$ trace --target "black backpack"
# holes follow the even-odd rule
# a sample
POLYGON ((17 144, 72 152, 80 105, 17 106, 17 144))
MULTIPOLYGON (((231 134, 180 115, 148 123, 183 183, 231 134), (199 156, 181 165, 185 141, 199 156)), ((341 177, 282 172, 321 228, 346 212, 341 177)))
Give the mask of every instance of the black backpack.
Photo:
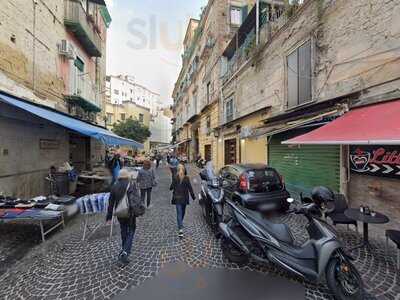
POLYGON ((136 183, 132 183, 135 189, 134 197, 130 197, 129 199, 130 209, 134 217, 139 217, 145 214, 145 207, 143 202, 142 202, 138 192, 137 184, 136 183))

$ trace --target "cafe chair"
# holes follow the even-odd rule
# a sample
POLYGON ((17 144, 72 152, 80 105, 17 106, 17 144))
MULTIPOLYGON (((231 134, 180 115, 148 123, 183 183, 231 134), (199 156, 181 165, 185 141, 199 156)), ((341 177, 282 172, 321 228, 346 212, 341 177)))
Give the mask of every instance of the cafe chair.
POLYGON ((338 224, 343 224, 347 225, 348 230, 349 229, 349 225, 354 225, 356 229, 357 234, 358 232, 358 225, 357 221, 354 220, 347 217, 344 213, 348 207, 346 199, 344 195, 342 194, 335 194, 334 206, 334 210, 326 214, 325 216, 331 219, 335 227, 338 224))
POLYGON ((387 254, 388 247, 388 243, 389 239, 395 243, 397 247, 397 269, 400 269, 400 231, 394 230, 386 230, 386 234, 385 232, 386 238, 386 252, 387 254))

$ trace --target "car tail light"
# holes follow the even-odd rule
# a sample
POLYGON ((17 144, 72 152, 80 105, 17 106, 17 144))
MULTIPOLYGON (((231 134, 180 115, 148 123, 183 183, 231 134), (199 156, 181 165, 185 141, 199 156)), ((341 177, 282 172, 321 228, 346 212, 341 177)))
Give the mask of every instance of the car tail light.
POLYGON ((249 184, 247 176, 244 174, 242 174, 239 178, 239 186, 240 190, 244 191, 242 192, 247 192, 249 189, 249 184))

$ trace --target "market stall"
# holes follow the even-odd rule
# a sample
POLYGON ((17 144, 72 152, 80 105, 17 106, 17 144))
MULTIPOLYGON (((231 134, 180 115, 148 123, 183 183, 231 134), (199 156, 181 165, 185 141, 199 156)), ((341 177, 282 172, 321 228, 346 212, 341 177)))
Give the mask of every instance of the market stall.
POLYGON ((42 241, 44 242, 47 235, 59 227, 65 227, 64 216, 66 212, 66 206, 74 203, 75 198, 71 197, 38 197, 28 200, 15 198, 8 196, 0 196, 0 223, 18 223, 22 222, 27 223, 31 223, 40 227, 41 237, 42 241))

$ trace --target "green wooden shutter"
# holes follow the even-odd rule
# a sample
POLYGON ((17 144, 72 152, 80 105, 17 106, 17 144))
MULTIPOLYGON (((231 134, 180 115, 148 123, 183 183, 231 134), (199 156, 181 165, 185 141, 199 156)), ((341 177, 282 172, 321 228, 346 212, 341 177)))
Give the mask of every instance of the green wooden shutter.
POLYGON ((81 59, 77 57, 74 62, 74 64, 78 69, 79 70, 82 72, 84 71, 84 63, 81 59))
POLYGON ((242 24, 247 17, 248 15, 248 9, 247 4, 245 7, 244 5, 241 9, 242 15, 242 24))
POLYGON ((297 135, 280 134, 273 137, 269 144, 269 165, 275 168, 284 178, 288 190, 295 196, 301 192, 306 195, 310 193, 311 189, 316 186, 327 186, 336 192, 340 192, 340 146, 332 145, 282 145, 281 142, 297 135))

